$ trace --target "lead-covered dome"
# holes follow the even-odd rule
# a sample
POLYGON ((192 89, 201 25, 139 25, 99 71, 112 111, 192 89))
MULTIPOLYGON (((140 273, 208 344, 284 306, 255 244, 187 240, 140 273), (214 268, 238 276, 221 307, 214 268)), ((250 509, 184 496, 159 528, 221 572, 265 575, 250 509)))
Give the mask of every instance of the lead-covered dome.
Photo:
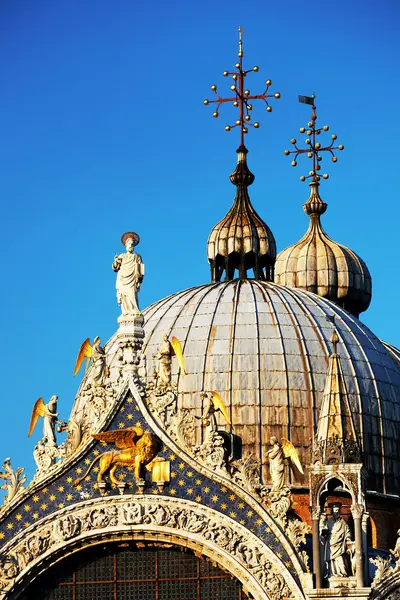
POLYGON ((364 261, 350 249, 334 241, 325 233, 320 221, 320 217, 326 210, 327 204, 321 200, 318 190, 319 182, 313 181, 310 185, 310 197, 304 205, 304 210, 310 217, 310 224, 307 232, 298 242, 280 252, 277 257, 275 267, 275 281, 281 284, 313 292, 335 302, 356 316, 367 309, 370 303, 372 283, 370 273, 364 261))
MULTIPOLYGON (((195 409, 197 416, 201 416, 200 391, 218 391, 228 406, 235 433, 242 438, 245 454, 253 453, 262 463, 264 481, 268 481, 267 452, 270 436, 286 437, 295 445, 304 464, 309 465, 311 443, 317 427, 319 411, 328 370, 328 358, 331 352, 332 316, 339 336, 338 349, 356 430, 359 437, 365 465, 369 473, 368 489, 393 494, 400 491, 400 363, 376 336, 356 318, 332 302, 311 293, 267 282, 252 280, 235 280, 229 282, 205 285, 180 292, 157 302, 144 311, 146 336, 144 346, 149 378, 155 363, 153 356, 159 346, 164 333, 175 336, 182 342, 187 374, 183 377, 176 371, 180 406, 195 409)), ((308 475, 302 476, 297 472, 292 474, 294 485, 308 485, 308 475)), ((199 439, 202 431, 199 418, 197 435, 199 439)))

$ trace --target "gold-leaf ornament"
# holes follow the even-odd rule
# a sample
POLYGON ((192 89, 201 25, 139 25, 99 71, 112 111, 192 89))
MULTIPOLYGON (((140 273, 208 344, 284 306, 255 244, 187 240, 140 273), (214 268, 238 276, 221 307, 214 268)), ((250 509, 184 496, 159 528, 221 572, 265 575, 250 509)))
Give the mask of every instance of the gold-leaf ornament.
POLYGON ((92 346, 90 343, 90 338, 86 338, 82 344, 81 344, 76 361, 75 368, 72 376, 76 376, 80 369, 85 358, 87 359, 85 370, 85 374, 86 373, 90 360, 92 356, 92 346))
POLYGON ((45 415, 45 404, 42 397, 40 397, 35 403, 34 407, 33 407, 28 436, 29 437, 31 436, 34 430, 36 425, 39 418, 40 417, 44 417, 45 415))
POLYGON ((184 364, 183 354, 181 345, 178 339, 174 336, 173 336, 171 340, 171 344, 175 355, 177 358, 182 374, 182 375, 186 375, 184 364))
POLYGON ((217 392, 213 391, 210 393, 212 394, 212 398, 211 398, 215 412, 220 411, 223 415, 228 424, 231 425, 231 423, 229 415, 226 407, 224 402, 222 398, 217 392))
POLYGON ((302 466, 297 452, 295 448, 292 443, 288 440, 282 437, 281 442, 282 450, 285 458, 289 458, 291 462, 295 465, 301 474, 305 474, 302 466))

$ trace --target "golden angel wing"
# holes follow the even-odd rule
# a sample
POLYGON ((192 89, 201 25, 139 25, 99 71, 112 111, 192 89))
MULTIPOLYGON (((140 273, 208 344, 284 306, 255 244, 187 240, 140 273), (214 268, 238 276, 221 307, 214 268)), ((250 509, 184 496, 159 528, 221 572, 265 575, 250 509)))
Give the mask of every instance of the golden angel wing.
POLYGON ((39 417, 44 417, 45 413, 45 405, 43 399, 44 398, 39 398, 36 402, 33 408, 30 424, 28 435, 29 438, 31 436, 33 432, 39 417))
POLYGON ((173 348, 175 354, 178 360, 179 365, 182 373, 182 375, 183 375, 187 374, 185 372, 183 354, 181 345, 179 341, 176 337, 173 336, 171 340, 171 344, 173 348))
POLYGON ((301 474, 305 474, 302 466, 297 452, 295 448, 291 442, 284 438, 281 439, 281 444, 283 452, 285 458, 290 458, 291 462, 295 465, 301 474))
POLYGON ((228 424, 231 425, 231 423, 229 415, 226 407, 224 402, 222 398, 217 392, 213 391, 211 392, 212 396, 212 400, 215 411, 220 411, 223 415, 228 424))
POLYGON ((135 446, 136 439, 143 435, 144 431, 141 427, 134 427, 121 430, 113 430, 96 434, 92 434, 93 438, 99 441, 105 442, 108 444, 114 443, 118 448, 122 449, 127 448, 131 448, 135 446))
POLYGON ((90 343, 90 338, 88 338, 84 340, 84 341, 81 345, 76 361, 75 368, 72 376, 76 376, 80 369, 85 358, 86 358, 90 359, 92 355, 92 347, 90 343))

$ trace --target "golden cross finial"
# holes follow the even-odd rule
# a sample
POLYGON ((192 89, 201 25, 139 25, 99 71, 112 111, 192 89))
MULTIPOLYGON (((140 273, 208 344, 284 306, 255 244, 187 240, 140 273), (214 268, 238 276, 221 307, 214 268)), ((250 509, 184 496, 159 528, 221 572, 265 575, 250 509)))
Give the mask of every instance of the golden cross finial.
POLYGON ((264 100, 267 112, 271 112, 272 108, 268 102, 268 98, 280 98, 280 93, 268 94, 268 91, 272 83, 271 79, 266 81, 266 89, 262 94, 256 95, 251 95, 250 90, 245 88, 244 80, 249 72, 259 72, 259 67, 255 66, 251 69, 247 70, 243 70, 243 51, 242 36, 243 32, 241 27, 239 27, 239 49, 238 53, 239 61, 235 66, 236 71, 230 72, 224 70, 223 75, 227 78, 230 74, 234 82, 231 86, 232 93, 233 91, 235 96, 224 98, 217 93, 217 87, 214 83, 211 87, 217 98, 214 100, 204 100, 205 105, 217 103, 216 109, 213 113, 213 117, 218 118, 219 114, 219 109, 222 104, 228 102, 232 102, 235 108, 239 108, 239 117, 234 125, 227 125, 224 130, 229 131, 236 127, 240 127, 240 145, 244 147, 244 134, 248 134, 248 127, 251 126, 255 128, 259 128, 259 122, 252 123, 251 111, 253 110, 253 106, 250 101, 253 100, 264 100))
MULTIPOLYGON (((320 162, 322 161, 322 157, 321 153, 326 151, 331 154, 333 163, 338 161, 337 157, 333 150, 338 150, 342 151, 345 147, 342 145, 334 146, 337 137, 336 133, 331 135, 332 140, 330 144, 324 147, 316 140, 322 131, 327 132, 330 126, 326 125, 320 128, 316 127, 316 122, 317 118, 314 92, 311 97, 305 96, 299 96, 299 102, 311 105, 312 109, 311 119, 308 123, 308 128, 301 127, 299 132, 308 136, 305 142, 308 147, 303 149, 298 147, 295 137, 291 141, 295 149, 291 151, 285 150, 285 155, 295 154, 294 158, 291 163, 294 168, 297 164, 297 159, 300 154, 307 153, 308 158, 312 158, 313 164, 312 169, 307 177, 303 175, 300 178, 301 181, 311 178, 316 182, 320 181, 320 176, 318 172, 321 170, 320 162)), ((328 179, 329 175, 325 173, 321 176, 325 179, 328 179)))

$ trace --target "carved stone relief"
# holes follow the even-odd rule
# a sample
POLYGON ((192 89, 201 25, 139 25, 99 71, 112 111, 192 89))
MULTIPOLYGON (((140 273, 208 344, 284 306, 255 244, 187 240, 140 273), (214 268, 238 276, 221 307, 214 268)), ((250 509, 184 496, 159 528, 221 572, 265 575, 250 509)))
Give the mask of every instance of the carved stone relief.
POLYGON ((97 531, 112 528, 130 531, 132 527, 139 526, 138 531, 163 529, 176 531, 178 536, 188 537, 192 540, 197 539, 201 545, 211 544, 227 554, 245 568, 264 589, 271 600, 301 596, 300 592, 291 576, 284 566, 260 540, 242 526, 217 512, 195 504, 167 498, 150 498, 130 497, 133 499, 102 499, 75 507, 73 513, 63 510, 53 522, 49 519, 27 537, 19 536, 18 541, 9 543, 6 551, 0 558, 0 587, 5 590, 35 560, 52 549, 78 538, 88 531, 97 531))

